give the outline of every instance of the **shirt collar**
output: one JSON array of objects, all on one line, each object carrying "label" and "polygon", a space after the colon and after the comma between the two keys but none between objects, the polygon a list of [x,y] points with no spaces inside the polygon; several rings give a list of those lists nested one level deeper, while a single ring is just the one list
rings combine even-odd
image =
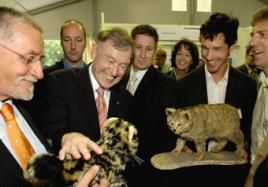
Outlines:
[{"label": "shirt collar", "polygon": [[96,79],[95,78],[95,77],[92,70],[92,62],[89,66],[89,74],[92,85],[94,91],[96,91],[100,86]]},{"label": "shirt collar", "polygon": [[[63,58],[63,62],[64,68],[69,69],[73,68],[70,62],[65,58]],[[78,61],[79,65],[76,67],[74,68],[78,69],[82,69],[84,66],[85,63],[82,59],[79,63]]]},{"label": "shirt collar", "polygon": [[13,105],[13,103],[12,99],[9,99],[5,101],[3,102],[4,101],[0,101],[0,109],[1,109],[4,103],[8,103],[12,105]]},{"label": "shirt collar", "polygon": [[[141,80],[144,75],[148,70],[148,68],[144,70],[141,70],[135,71],[137,79],[140,80]],[[134,69],[132,65],[131,67],[130,73],[130,77],[134,72]]]},{"label": "shirt collar", "polygon": [[266,76],[263,71],[262,71],[259,76],[261,83],[262,86],[268,87],[268,77],[266,77]]},{"label": "shirt collar", "polygon": [[[214,82],[213,78],[211,74],[208,70],[206,64],[205,65],[205,71],[206,81],[208,82],[209,81],[213,81]],[[227,69],[223,77],[220,81],[220,82],[224,81],[228,81],[229,73],[229,64],[227,64]]]}]

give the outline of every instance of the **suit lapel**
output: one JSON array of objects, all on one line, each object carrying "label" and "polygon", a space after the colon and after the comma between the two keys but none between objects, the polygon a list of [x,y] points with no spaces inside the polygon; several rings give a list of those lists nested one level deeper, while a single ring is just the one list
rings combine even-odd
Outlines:
[{"label": "suit lapel", "polygon": [[44,137],[36,127],[33,122],[29,114],[21,107],[17,104],[16,103],[17,101],[12,100],[15,102],[13,102],[16,106],[31,128],[34,133],[40,141],[45,147],[47,151],[51,151],[51,149],[48,143]]},{"label": "suit lapel", "polygon": [[207,89],[206,80],[205,72],[205,68],[202,68],[201,71],[198,83],[199,83],[198,86],[200,88],[197,88],[201,91],[198,93],[197,91],[196,94],[200,94],[200,103],[208,103]]},{"label": "suit lapel", "polygon": [[235,73],[233,68],[231,67],[230,66],[229,75],[228,82],[226,92],[225,103],[231,104],[236,106],[238,100],[239,102],[239,99],[237,99],[239,96],[236,90],[239,90],[239,83],[237,82],[237,78],[235,77]]},{"label": "suit lapel", "polygon": [[120,109],[121,104],[123,97],[122,99],[122,95],[120,98],[120,85],[118,84],[116,85],[110,89],[111,93],[109,104],[108,115],[108,117],[111,117],[115,115],[115,114],[118,115],[122,109]]},{"label": "suit lapel", "polygon": [[18,178],[19,180],[24,181],[23,177],[22,170],[17,162],[9,151],[1,140],[0,141],[0,151],[1,155],[0,160],[0,165],[1,165],[8,171]]},{"label": "suit lapel", "polygon": [[[205,69],[204,65],[197,69],[193,72],[191,73],[195,74],[195,80],[191,82],[195,83],[195,85],[191,85],[191,88],[189,88],[193,91],[191,91],[190,95],[195,94],[195,97],[192,98],[198,98],[198,100],[193,102],[196,102],[190,104],[203,103],[208,103],[207,92],[206,78],[205,73]],[[189,100],[192,100],[190,97]],[[188,86],[190,85],[185,85]]]},{"label": "suit lapel", "polygon": [[144,76],[139,84],[137,89],[135,93],[135,96],[141,95],[145,94],[143,93],[146,92],[147,88],[152,86],[150,85],[155,83],[153,82],[154,78],[154,71],[156,71],[153,66],[150,66]]},{"label": "suit lapel", "polygon": [[88,121],[88,124],[90,124],[93,131],[95,131],[91,134],[99,134],[100,132],[97,109],[95,103],[95,99],[93,91],[93,89],[88,71],[88,66],[85,66],[77,76],[79,76],[77,80],[78,80],[77,85],[78,83],[78,89],[79,90],[75,91],[78,95],[77,101],[78,101],[77,105],[81,106],[81,113],[84,113],[80,116],[84,116],[86,121]]}]

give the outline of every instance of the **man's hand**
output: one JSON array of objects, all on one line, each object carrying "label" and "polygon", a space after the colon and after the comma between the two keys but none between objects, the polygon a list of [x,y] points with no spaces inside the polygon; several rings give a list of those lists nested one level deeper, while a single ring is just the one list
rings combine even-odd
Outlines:
[{"label": "man's hand", "polygon": [[[76,187],[88,187],[88,186],[90,183],[94,178],[99,170],[99,166],[95,165],[91,167],[85,174],[77,184],[77,185],[74,186]],[[91,187],[109,187],[109,182],[105,179],[101,179],[100,184],[96,184]]]},{"label": "man's hand", "polygon": [[66,154],[71,154],[75,159],[79,159],[82,157],[87,160],[91,159],[90,150],[92,150],[98,154],[102,154],[102,149],[94,142],[87,137],[80,133],[72,132],[73,133],[68,133],[63,136],[62,141],[62,147],[59,153],[59,157],[62,161],[64,159]]}]

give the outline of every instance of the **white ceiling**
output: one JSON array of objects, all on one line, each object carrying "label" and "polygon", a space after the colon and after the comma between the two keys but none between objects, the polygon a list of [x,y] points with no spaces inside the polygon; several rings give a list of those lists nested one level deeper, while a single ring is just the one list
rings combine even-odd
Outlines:
[{"label": "white ceiling", "polygon": [[0,0],[0,6],[5,6],[12,7],[18,10],[25,12],[33,13],[34,14],[36,10],[43,11],[51,9],[68,4],[78,1],[80,0]]}]

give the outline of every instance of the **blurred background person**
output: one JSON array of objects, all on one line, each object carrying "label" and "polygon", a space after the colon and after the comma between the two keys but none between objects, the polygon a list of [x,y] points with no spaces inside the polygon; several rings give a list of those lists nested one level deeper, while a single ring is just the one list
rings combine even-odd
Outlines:
[{"label": "blurred background person", "polygon": [[259,88],[260,82],[259,77],[260,71],[261,73],[261,68],[257,67],[254,63],[254,56],[253,51],[251,46],[247,46],[246,50],[245,59],[245,63],[237,67],[237,71],[238,70],[250,76],[256,80]]},{"label": "blurred background person", "polygon": [[164,49],[160,48],[159,47],[156,51],[154,58],[153,65],[154,63],[155,68],[156,68],[160,71],[164,73],[167,73],[165,72],[169,71],[170,65],[169,67],[166,63],[167,56],[167,52]]},{"label": "blurred background person", "polygon": [[47,102],[45,98],[47,93],[46,80],[48,74],[57,70],[68,69],[73,69],[77,71],[81,70],[85,66],[85,62],[83,60],[83,55],[86,45],[86,31],[84,25],[78,20],[72,19],[65,21],[61,27],[60,32],[60,40],[64,55],[62,59],[51,66],[43,68],[44,78],[36,83],[36,86],[34,92],[34,96],[31,101],[23,102],[22,103],[27,110],[32,116],[38,125],[38,127],[43,133],[45,127],[41,126],[42,122],[41,116],[44,111],[42,110],[46,108]]},{"label": "blurred background person", "polygon": [[179,40],[175,45],[172,51],[171,58],[171,65],[173,68],[172,70],[167,73],[169,75],[175,79],[178,79],[185,76],[188,73],[194,69],[199,65],[199,53],[197,45],[193,42],[188,39],[181,39],[183,40]]},{"label": "blurred background person", "polygon": [[72,19],[65,21],[63,25],[61,26],[60,35],[60,41],[64,54],[64,56],[61,61],[55,63],[54,65],[50,66],[44,70],[46,74],[47,73],[54,71],[58,69],[72,69],[70,68],[80,69],[84,67],[85,63],[83,60],[83,54],[86,47],[86,31],[84,26],[80,21]]}]

